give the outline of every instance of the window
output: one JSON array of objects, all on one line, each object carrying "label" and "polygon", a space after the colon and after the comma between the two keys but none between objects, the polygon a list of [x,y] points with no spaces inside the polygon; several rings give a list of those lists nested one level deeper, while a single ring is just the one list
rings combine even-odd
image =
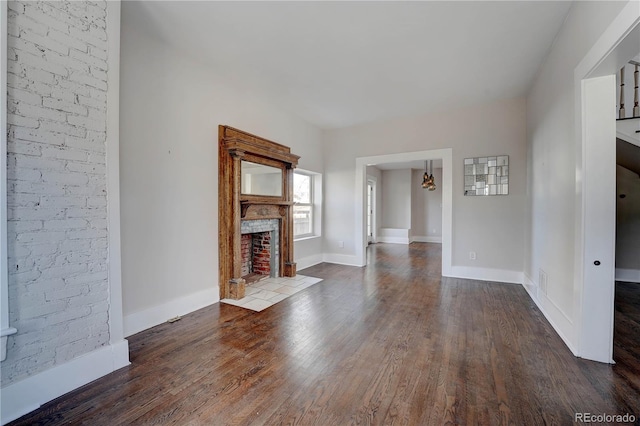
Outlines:
[{"label": "window", "polygon": [[322,212],[322,174],[304,170],[296,169],[293,175],[293,199],[294,203],[293,210],[293,227],[294,239],[302,239],[312,237],[317,237],[321,235]]},{"label": "window", "polygon": [[294,238],[309,236],[314,235],[313,195],[313,179],[312,175],[294,172],[294,189],[293,200],[295,203],[293,209]]}]

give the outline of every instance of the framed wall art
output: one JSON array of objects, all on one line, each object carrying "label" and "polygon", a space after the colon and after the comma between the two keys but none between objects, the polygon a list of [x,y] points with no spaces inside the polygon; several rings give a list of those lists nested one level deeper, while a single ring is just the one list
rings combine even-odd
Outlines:
[{"label": "framed wall art", "polygon": [[508,195],[509,191],[509,156],[505,155],[495,156],[464,158],[464,196]]}]

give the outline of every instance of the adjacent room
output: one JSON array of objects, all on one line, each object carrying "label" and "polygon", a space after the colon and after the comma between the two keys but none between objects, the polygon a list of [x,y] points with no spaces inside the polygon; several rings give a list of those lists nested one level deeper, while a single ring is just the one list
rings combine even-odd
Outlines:
[{"label": "adjacent room", "polygon": [[1,424],[200,424],[204,425],[353,424],[519,424],[630,423],[640,420],[640,29],[639,1],[290,1],[10,1],[0,2],[1,89],[0,282],[1,377],[0,412]]}]

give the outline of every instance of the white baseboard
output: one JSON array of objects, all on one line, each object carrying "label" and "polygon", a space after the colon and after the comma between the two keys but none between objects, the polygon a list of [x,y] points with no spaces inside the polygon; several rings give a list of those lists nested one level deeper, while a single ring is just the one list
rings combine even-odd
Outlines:
[{"label": "white baseboard", "polygon": [[323,255],[321,254],[315,254],[317,255],[308,256],[303,258],[297,259],[296,260],[296,270],[301,270],[318,264],[323,262]]},{"label": "white baseboard", "polygon": [[342,265],[362,267],[363,266],[358,259],[357,256],[351,255],[343,255],[331,253],[323,253],[323,262],[338,264]]},{"label": "white baseboard", "polygon": [[377,242],[380,243],[402,244],[409,245],[410,241],[408,237],[394,237],[384,236],[380,236],[377,238]]},{"label": "white baseboard", "polygon": [[483,268],[460,266],[452,266],[450,272],[447,276],[458,278],[473,279],[485,281],[489,281],[509,283],[522,284],[524,275],[523,272],[488,268]]},{"label": "white baseboard", "polygon": [[571,333],[573,329],[573,322],[561,309],[556,306],[554,302],[541,292],[539,287],[524,273],[523,286],[531,298],[558,335],[563,341],[574,356],[578,356],[578,352],[570,339],[568,338],[567,333]]},{"label": "white baseboard", "polygon": [[219,291],[218,287],[214,287],[176,299],[170,301],[161,305],[156,306],[124,316],[124,336],[127,337],[165,322],[169,319],[177,316],[181,316],[213,304],[219,301]]},{"label": "white baseboard", "polygon": [[529,294],[537,294],[538,290],[538,286],[532,281],[526,273],[523,273],[523,285]]},{"label": "white baseboard", "polygon": [[383,243],[404,244],[410,244],[410,236],[411,230],[407,228],[380,228],[377,237],[377,242]]},{"label": "white baseboard", "polygon": [[413,242],[417,242],[434,243],[442,243],[442,237],[440,236],[415,236],[411,238],[412,243]]},{"label": "white baseboard", "polygon": [[615,268],[615,280],[618,281],[636,283],[640,283],[640,270],[629,269]]},{"label": "white baseboard", "polygon": [[2,389],[1,396],[1,402],[2,410],[1,417],[2,425],[12,421],[40,407],[41,405],[129,364],[128,351],[128,342],[123,339],[122,341],[106,346],[87,354],[78,357],[68,362],[9,385]]}]

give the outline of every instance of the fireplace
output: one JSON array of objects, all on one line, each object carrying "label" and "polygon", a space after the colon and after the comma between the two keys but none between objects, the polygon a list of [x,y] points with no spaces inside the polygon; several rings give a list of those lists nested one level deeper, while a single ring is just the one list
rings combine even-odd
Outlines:
[{"label": "fireplace", "polygon": [[279,277],[279,220],[272,219],[270,220],[246,220],[241,222],[241,276],[247,283],[254,282],[266,277]]},{"label": "fireplace", "polygon": [[[219,248],[220,298],[240,299],[244,297],[246,277],[253,274],[275,277],[292,277],[296,275],[296,267],[293,254],[293,170],[297,164],[299,156],[292,154],[289,148],[272,141],[226,126],[219,126],[219,182]],[[242,248],[248,251],[250,237],[251,253],[259,251],[264,256],[248,260],[242,257]],[[260,234],[264,235],[247,237],[242,234]],[[256,239],[260,240],[260,246],[255,245]]]},{"label": "fireplace", "polygon": [[243,234],[241,240],[241,261],[242,265],[241,274],[247,283],[256,281],[263,277],[267,277],[271,276],[272,266],[272,257],[271,253],[272,249],[271,236],[271,232],[260,232],[262,233]]}]

